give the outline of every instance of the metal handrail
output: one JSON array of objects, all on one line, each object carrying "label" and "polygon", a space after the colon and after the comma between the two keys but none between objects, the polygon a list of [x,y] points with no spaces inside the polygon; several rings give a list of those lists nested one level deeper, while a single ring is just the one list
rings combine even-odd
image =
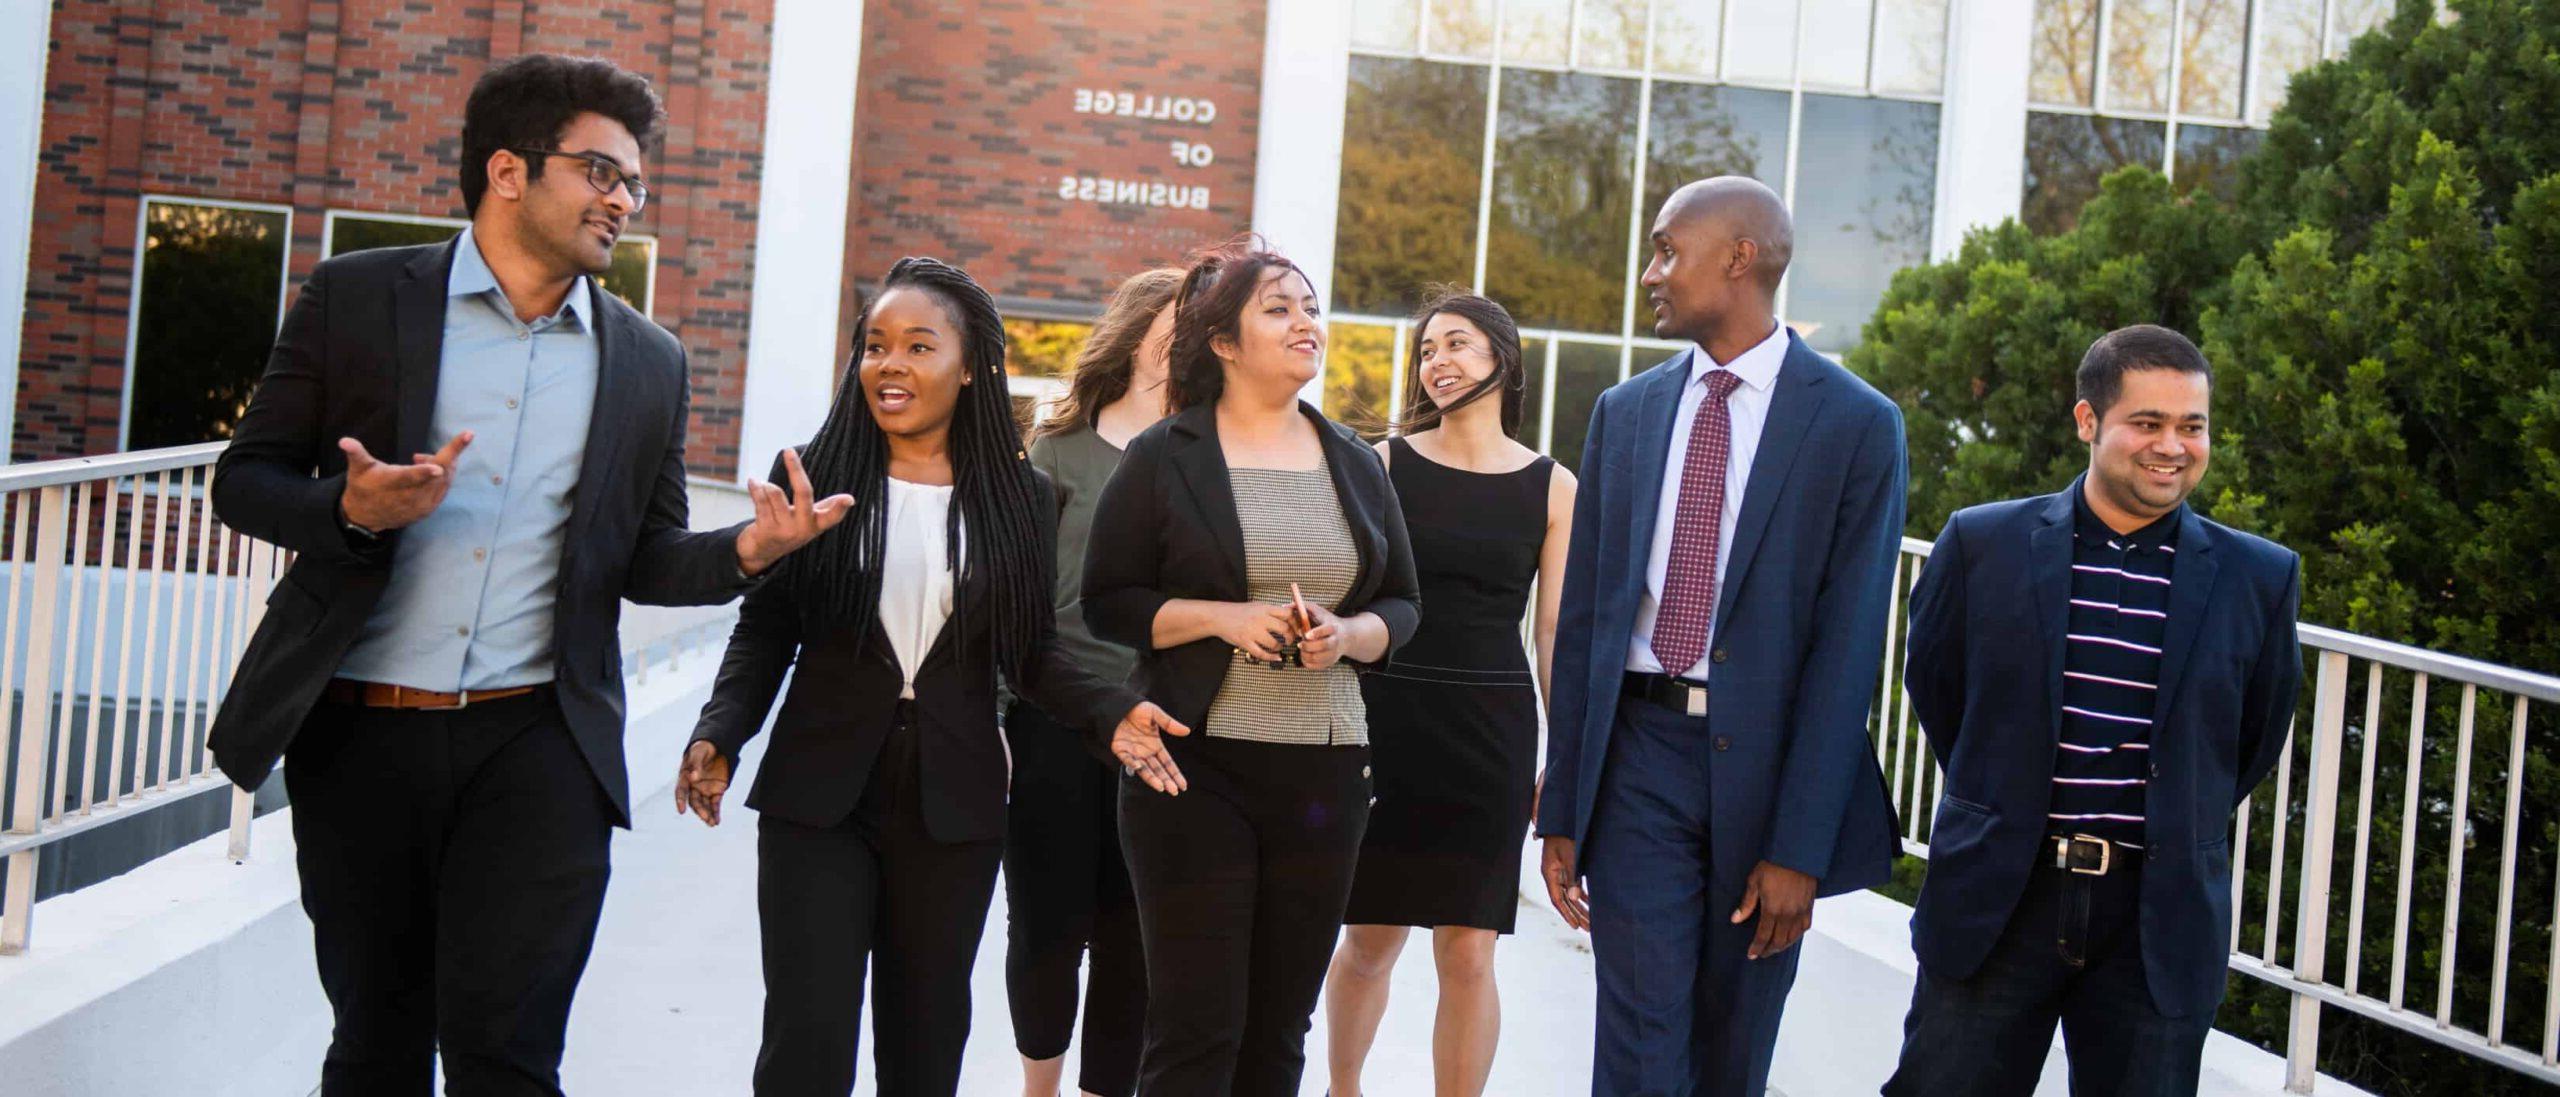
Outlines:
[{"label": "metal handrail", "polygon": [[[2552,896],[2539,1051],[2527,1050],[2505,1040],[2516,946],[2515,919],[2528,735],[2534,704],[2560,705],[2560,676],[2510,667],[2304,623],[2297,631],[2315,666],[2274,777],[2238,806],[2232,841],[2231,968],[2288,992],[2287,1090],[2308,1094],[2314,1087],[2322,1005],[2339,1008],[2546,1082],[2560,1083],[2560,888]],[[1905,602],[1932,545],[1906,537],[1896,571],[1881,690],[1874,716],[1876,754],[1905,825],[1905,851],[1927,858],[1927,831],[1946,778],[1928,752],[1901,682],[1900,642],[1908,624]],[[2457,971],[2477,972],[2481,943],[2462,934],[2466,850],[2476,842],[2484,856],[2492,849],[2486,828],[2473,832],[2474,784],[2500,798],[2495,928],[2487,953],[2491,987],[2486,1018],[2457,1017]],[[2374,844],[2377,797],[2397,791],[2399,840],[2391,883],[2389,989],[2378,995],[2363,979],[2370,929],[2368,891],[2379,869]],[[2450,776],[2428,766],[2429,689],[2459,688]],[[2483,710],[2495,713],[2498,695],[2508,699],[2505,768],[2474,775],[2473,744]],[[2409,1001],[2411,957],[2437,956],[2433,1002]],[[2412,940],[2420,903],[2442,919],[2434,941]],[[2406,718],[2395,727],[2385,701],[2397,685],[2408,693]],[[2343,974],[2330,975],[2331,936],[2344,928]],[[2416,894],[2439,859],[2444,872],[2441,895]],[[2420,832],[2443,838],[2440,858],[2421,857]],[[2347,879],[2338,880],[2342,830],[2352,833]],[[2251,865],[2267,868],[2264,894],[2247,893]],[[2355,794],[2350,812],[2342,795],[2352,744]],[[2250,950],[2241,937],[2253,912],[2261,934]],[[2350,704],[2358,664],[2364,685],[2362,706]],[[2264,828],[2264,858],[2252,842],[2253,824]],[[2387,763],[2399,766],[2396,782],[2378,782]]]}]

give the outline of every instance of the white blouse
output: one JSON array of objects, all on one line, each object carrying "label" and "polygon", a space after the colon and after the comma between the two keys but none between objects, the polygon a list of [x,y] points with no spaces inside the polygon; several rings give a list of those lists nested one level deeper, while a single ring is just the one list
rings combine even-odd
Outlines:
[{"label": "white blouse", "polygon": [[955,584],[946,549],[946,532],[953,487],[919,484],[888,477],[884,572],[878,608],[879,620],[890,641],[903,676],[901,699],[914,699],[914,679],[953,610]]}]

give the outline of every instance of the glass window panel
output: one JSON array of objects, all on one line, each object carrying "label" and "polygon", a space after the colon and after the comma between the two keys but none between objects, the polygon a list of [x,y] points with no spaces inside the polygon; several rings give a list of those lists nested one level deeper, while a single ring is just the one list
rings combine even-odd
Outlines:
[{"label": "glass window panel", "polygon": [[1408,52],[1416,48],[1420,6],[1419,0],[1362,0],[1353,6],[1352,44],[1356,47]]},{"label": "glass window panel", "polygon": [[1632,70],[1640,69],[1643,63],[1647,12],[1647,0],[1583,0],[1579,17],[1577,66],[1584,68]]},{"label": "glass window panel", "polygon": [[1072,372],[1074,359],[1091,333],[1092,325],[1076,322],[1008,318],[1003,323],[1007,339],[1006,369],[1013,378],[1067,378]]},{"label": "glass window panel", "polygon": [[1423,46],[1426,52],[1490,60],[1495,34],[1495,0],[1426,0]]},{"label": "glass window panel", "polygon": [[1386,417],[1391,413],[1395,334],[1393,325],[1337,322],[1329,325],[1323,384],[1323,409],[1326,415],[1372,438],[1381,436]]},{"label": "glass window panel", "polygon": [[2181,51],[2178,110],[2185,115],[2238,119],[2244,76],[2243,62],[2248,30],[2248,0],[2184,0],[2179,41]]},{"label": "glass window panel", "polygon": [[1657,0],[1653,17],[1653,68],[1658,73],[1712,77],[1717,74],[1721,36],[1723,0]]},{"label": "glass window panel", "polygon": [[1351,58],[1334,272],[1334,309],[1349,312],[1396,315],[1418,306],[1426,282],[1472,282],[1486,107],[1487,69],[1472,65],[1357,56]]},{"label": "glass window panel", "polygon": [[1802,102],[1798,175],[1822,185],[1798,189],[1795,217],[1796,235],[1787,306],[1788,317],[1814,348],[1835,354],[1853,345],[1895,270],[1927,259],[1934,208],[1935,159],[1939,141],[1939,109],[1935,104],[1806,94]]},{"label": "glass window panel", "polygon": [[2036,103],[2087,107],[2093,104],[2099,0],[2037,0],[2032,27],[2030,97]]},{"label": "glass window panel", "polygon": [[1805,30],[1801,44],[1802,79],[1809,85],[1855,90],[1865,89],[1873,13],[1871,0],[1801,0]]},{"label": "glass window panel", "polygon": [[1728,61],[1724,75],[1727,80],[1783,84],[1793,81],[1796,58],[1796,19],[1799,0],[1737,0],[1730,13]]},{"label": "glass window panel", "polygon": [[609,269],[597,279],[599,284],[644,315],[650,315],[653,289],[652,275],[656,257],[655,239],[624,236],[617,241]]},{"label": "glass window panel", "polygon": [[1681,184],[1721,175],[1747,175],[1776,189],[1783,190],[1789,106],[1788,93],[1770,90],[1664,82],[1655,84],[1647,140],[1646,192],[1643,207],[1646,229],[1668,195]]},{"label": "glass window panel", "polygon": [[1572,0],[1503,0],[1502,18],[1503,60],[1562,65],[1567,61],[1571,28]]},{"label": "glass window panel", "polygon": [[2174,0],[2113,0],[2108,13],[2106,98],[2099,106],[2109,110],[2165,112],[2169,106],[2171,20]]},{"label": "glass window panel", "polygon": [[2259,19],[2262,25],[2255,82],[2257,98],[2250,111],[2253,120],[2263,125],[2283,102],[2290,77],[2319,60],[2323,0],[2260,0]]},{"label": "glass window panel", "polygon": [[2393,13],[2396,0],[2334,0],[2330,20],[2330,43],[2327,57],[2344,56],[2354,39],[2388,19]]},{"label": "glass window panel", "polygon": [[1555,401],[1548,452],[1568,469],[1579,473],[1590,416],[1600,394],[1617,382],[1621,352],[1618,345],[1567,341],[1558,347]]},{"label": "glass window panel", "polygon": [[1874,58],[1873,88],[1878,92],[1936,95],[1942,92],[1949,0],[1879,0]]},{"label": "glass window panel", "polygon": [[1522,349],[1525,384],[1521,406],[1521,419],[1513,439],[1533,449],[1540,448],[1540,431],[1549,340],[1544,337],[1523,337]]},{"label": "glass window panel", "polygon": [[1587,74],[1505,70],[1498,121],[1485,291],[1525,326],[1614,333],[1621,327],[1627,271],[1638,93],[1636,80]]},{"label": "glass window panel", "polygon": [[2132,163],[2158,167],[2163,161],[2166,127],[2156,122],[2075,115],[2029,112],[2021,221],[2039,233],[2058,233],[2075,226],[2081,206],[2098,192],[2099,180],[2109,172]]},{"label": "glass window panel", "polygon": [[2241,159],[2257,149],[2264,137],[2264,131],[2250,128],[2181,124],[2178,131],[2175,181],[2179,190],[2202,189],[2225,201],[2237,200]]},{"label": "glass window panel", "polygon": [[147,201],[137,284],[126,449],[139,450],[228,439],[262,373],[277,332],[288,240],[288,215],[280,211],[250,210],[177,201]]}]

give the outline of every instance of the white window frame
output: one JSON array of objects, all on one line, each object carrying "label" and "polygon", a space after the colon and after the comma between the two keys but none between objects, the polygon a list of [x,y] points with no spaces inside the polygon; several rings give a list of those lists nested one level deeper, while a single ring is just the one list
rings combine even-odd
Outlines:
[{"label": "white window frame", "polygon": [[145,260],[149,236],[149,211],[155,202],[284,214],[282,258],[278,270],[278,284],[275,325],[279,331],[292,291],[290,274],[293,252],[293,219],[296,213],[292,205],[161,192],[146,192],[138,197],[135,215],[135,231],[119,411],[116,451],[128,450],[136,373],[140,310],[145,294]]}]

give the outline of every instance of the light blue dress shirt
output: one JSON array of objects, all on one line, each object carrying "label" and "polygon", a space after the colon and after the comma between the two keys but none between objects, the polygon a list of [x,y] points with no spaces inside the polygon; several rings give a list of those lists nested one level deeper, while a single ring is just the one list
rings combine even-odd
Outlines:
[{"label": "light blue dress shirt", "polygon": [[[430,516],[399,533],[388,586],[340,667],[341,677],[447,692],[539,684],[552,681],[554,612],[565,541],[600,369],[592,279],[579,278],[557,313],[522,324],[466,228],[455,245],[428,448],[439,448],[464,429],[476,436],[459,457],[448,495]],[[377,454],[385,461],[407,462],[410,454]]]}]

